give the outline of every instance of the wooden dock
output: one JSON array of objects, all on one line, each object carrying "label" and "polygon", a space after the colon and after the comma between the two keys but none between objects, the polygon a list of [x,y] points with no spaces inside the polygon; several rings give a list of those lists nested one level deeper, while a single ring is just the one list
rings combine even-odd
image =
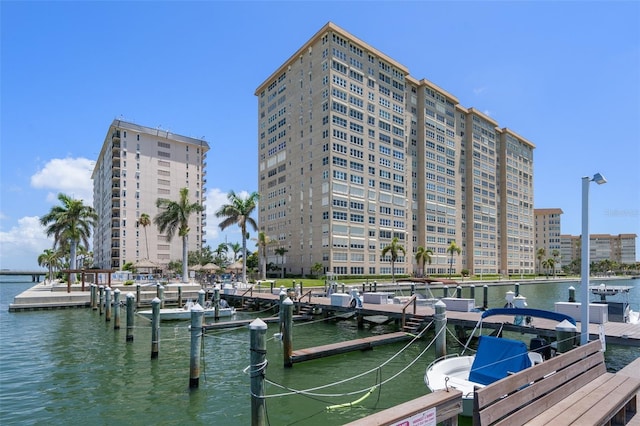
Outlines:
[{"label": "wooden dock", "polygon": [[[331,298],[311,295],[303,297],[302,300],[295,301],[295,305],[303,305],[312,306],[335,314],[353,312],[357,312],[363,316],[372,316],[385,315],[400,322],[403,318],[420,317],[429,323],[433,318],[435,311],[431,306],[415,306],[415,313],[413,307],[405,308],[399,304],[379,304],[363,303],[363,308],[356,310],[346,307],[335,306],[331,304]],[[549,337],[554,336],[557,322],[550,320],[535,318],[531,326],[522,326],[513,324],[514,317],[496,316],[483,321],[483,328],[501,328],[505,330],[536,334]],[[604,327],[604,332],[607,343],[628,346],[640,347],[640,324],[635,324],[612,322],[605,322]],[[448,325],[458,325],[468,328],[473,328],[480,318],[482,312],[466,312],[446,311]],[[246,299],[258,299],[265,302],[271,301],[277,304],[278,297],[268,293],[254,292],[250,295],[224,295],[230,300],[241,298]],[[589,324],[590,340],[598,339],[600,334],[600,324]],[[578,331],[581,327],[578,321],[576,326]]]},{"label": "wooden dock", "polygon": [[372,349],[376,346],[410,340],[413,336],[404,332],[395,332],[352,340],[298,350],[292,351],[291,362],[296,363],[349,352],[359,350],[368,350]]},{"label": "wooden dock", "polygon": [[[207,330],[213,330],[233,328],[247,326],[257,318],[251,318],[253,319],[236,320],[215,322],[213,323],[204,324],[202,328],[206,331]],[[275,323],[279,322],[279,317],[268,317],[266,318],[260,318],[263,322],[268,323]],[[311,319],[305,315],[293,315],[293,321],[299,321]]]}]

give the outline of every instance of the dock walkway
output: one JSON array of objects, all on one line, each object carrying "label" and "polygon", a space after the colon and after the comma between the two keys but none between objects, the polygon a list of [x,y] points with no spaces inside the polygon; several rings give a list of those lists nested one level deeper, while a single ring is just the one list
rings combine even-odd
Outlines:
[{"label": "dock walkway", "polygon": [[[495,316],[483,321],[483,328],[502,328],[510,331],[527,332],[527,330],[545,336],[555,336],[555,328],[558,322],[539,318],[535,318],[531,326],[522,326],[513,324],[514,318],[506,316]],[[605,322],[604,327],[604,332],[607,343],[628,346],[640,346],[640,324],[635,324],[612,322]],[[381,304],[363,303],[363,307],[356,311],[364,316],[385,315],[400,321],[403,315],[403,305],[397,304]],[[448,325],[459,325],[469,328],[474,327],[480,318],[482,312],[468,312],[446,311]],[[320,308],[327,311],[344,312],[354,312],[354,309],[332,305],[330,298],[321,296],[306,297],[295,302]],[[426,321],[431,321],[435,313],[433,307],[417,305],[415,309],[415,316],[424,317]],[[268,293],[253,292],[242,297],[269,301],[276,301],[278,296]],[[600,324],[589,324],[589,340],[598,339],[600,334]],[[414,316],[413,307],[408,307],[405,315]],[[241,295],[225,295],[228,299],[239,298]],[[576,323],[577,331],[581,329],[580,321]]]},{"label": "dock walkway", "polygon": [[298,350],[293,351],[291,357],[291,362],[296,363],[349,352],[359,350],[367,350],[380,345],[410,340],[413,336],[404,332],[395,332],[346,341]]}]

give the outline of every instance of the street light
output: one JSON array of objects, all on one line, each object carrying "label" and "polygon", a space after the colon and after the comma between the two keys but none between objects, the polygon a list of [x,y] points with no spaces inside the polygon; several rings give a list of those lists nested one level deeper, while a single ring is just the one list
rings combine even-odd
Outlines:
[{"label": "street light", "polygon": [[581,345],[588,343],[589,337],[588,327],[589,323],[589,289],[590,263],[589,257],[590,253],[589,244],[590,240],[588,219],[589,199],[589,183],[593,181],[600,185],[607,182],[605,178],[599,173],[597,173],[591,178],[587,176],[582,178],[582,212],[581,259],[581,286],[582,290],[581,305]]}]

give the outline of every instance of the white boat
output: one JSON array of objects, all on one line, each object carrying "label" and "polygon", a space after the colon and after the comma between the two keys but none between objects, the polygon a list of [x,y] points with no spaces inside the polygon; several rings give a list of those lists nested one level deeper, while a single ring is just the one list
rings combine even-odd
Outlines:
[{"label": "white boat", "polygon": [[[164,308],[159,310],[160,321],[183,320],[187,320],[191,319],[191,308],[198,304],[189,301],[181,308]],[[235,308],[230,306],[223,300],[221,300],[221,305],[218,309],[218,317],[220,318],[233,316],[236,312]],[[207,301],[207,305],[204,309],[204,318],[215,318],[215,307],[209,305]],[[137,312],[148,319],[152,319],[152,310],[145,310]]]},{"label": "white boat", "polygon": [[[463,416],[472,416],[473,410],[474,387],[483,387],[512,374],[544,361],[542,354],[532,350],[522,341],[490,336],[480,336],[476,355],[464,356],[453,355],[441,358],[434,361],[427,367],[424,378],[426,386],[432,391],[446,389],[450,387],[461,391],[463,395]],[[512,315],[520,317],[539,317],[551,319],[561,322],[566,320],[575,325],[575,319],[563,314],[535,309],[521,308],[498,308],[485,311],[475,328],[481,327],[482,319],[494,315]]]}]

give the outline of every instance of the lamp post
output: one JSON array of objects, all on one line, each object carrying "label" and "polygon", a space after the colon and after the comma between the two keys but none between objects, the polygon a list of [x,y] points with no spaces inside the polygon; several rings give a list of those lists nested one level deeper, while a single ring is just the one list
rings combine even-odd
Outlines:
[{"label": "lamp post", "polygon": [[589,248],[590,242],[588,218],[589,200],[589,183],[593,181],[600,185],[608,182],[600,173],[596,173],[592,178],[587,176],[582,178],[582,219],[581,252],[581,287],[582,291],[581,304],[581,345],[588,343],[589,337],[588,327],[589,323],[589,289],[590,263],[589,257],[590,253]]}]

